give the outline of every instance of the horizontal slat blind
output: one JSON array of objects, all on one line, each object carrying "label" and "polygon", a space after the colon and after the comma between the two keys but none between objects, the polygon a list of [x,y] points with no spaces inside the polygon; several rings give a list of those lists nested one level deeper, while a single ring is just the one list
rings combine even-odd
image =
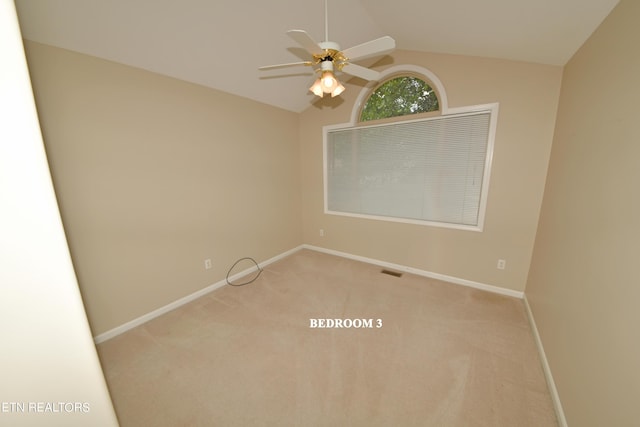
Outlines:
[{"label": "horizontal slat blind", "polygon": [[414,121],[327,131],[326,151],[327,211],[476,226],[478,222],[485,164],[486,160],[491,113],[488,111],[455,116],[445,116]]}]

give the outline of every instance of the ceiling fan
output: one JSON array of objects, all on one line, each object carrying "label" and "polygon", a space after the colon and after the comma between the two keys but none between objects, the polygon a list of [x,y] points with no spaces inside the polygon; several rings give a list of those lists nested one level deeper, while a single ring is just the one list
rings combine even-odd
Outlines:
[{"label": "ceiling fan", "polygon": [[328,17],[327,0],[325,0],[325,41],[317,43],[305,30],[290,30],[286,33],[310,54],[312,59],[307,61],[288,63],[259,67],[259,71],[294,66],[312,66],[320,75],[309,90],[321,98],[327,92],[333,97],[342,93],[346,88],[335,78],[335,72],[338,71],[370,81],[377,81],[380,77],[380,73],[352,62],[372,57],[386,54],[395,48],[395,40],[388,35],[344,50],[336,43],[329,40],[328,29]]}]

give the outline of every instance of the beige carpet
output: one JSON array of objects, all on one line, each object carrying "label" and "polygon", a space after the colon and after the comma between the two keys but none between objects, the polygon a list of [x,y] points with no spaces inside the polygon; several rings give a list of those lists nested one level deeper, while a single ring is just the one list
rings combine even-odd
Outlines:
[{"label": "beige carpet", "polygon": [[[257,281],[244,287],[223,287],[189,304],[97,346],[121,426],[439,426],[557,426],[554,411],[522,301],[404,273],[401,278],[380,274],[382,268],[305,249],[267,267]],[[350,329],[310,329],[310,318],[373,319],[372,328]]]}]

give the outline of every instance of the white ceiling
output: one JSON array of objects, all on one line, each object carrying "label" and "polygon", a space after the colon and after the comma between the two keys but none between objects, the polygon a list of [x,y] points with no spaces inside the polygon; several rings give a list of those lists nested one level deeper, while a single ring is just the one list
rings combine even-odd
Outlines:
[{"label": "white ceiling", "polygon": [[[313,78],[310,66],[258,72],[258,66],[298,61],[308,59],[303,52],[285,33],[288,29],[304,29],[318,41],[324,41],[324,1],[318,0],[15,0],[24,38],[134,66],[228,92],[296,112],[304,111],[315,99],[307,90]],[[386,35],[393,37],[400,49],[491,57],[558,65],[564,65],[620,0],[329,0],[329,38],[346,48]]]}]

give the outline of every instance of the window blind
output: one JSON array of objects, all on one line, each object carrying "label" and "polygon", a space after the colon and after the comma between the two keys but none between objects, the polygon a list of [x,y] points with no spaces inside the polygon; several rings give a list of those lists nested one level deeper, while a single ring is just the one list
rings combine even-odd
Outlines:
[{"label": "window blind", "polygon": [[464,225],[469,226],[478,226],[491,120],[491,110],[472,113],[377,125],[327,130],[325,142],[325,207],[328,212]]}]

